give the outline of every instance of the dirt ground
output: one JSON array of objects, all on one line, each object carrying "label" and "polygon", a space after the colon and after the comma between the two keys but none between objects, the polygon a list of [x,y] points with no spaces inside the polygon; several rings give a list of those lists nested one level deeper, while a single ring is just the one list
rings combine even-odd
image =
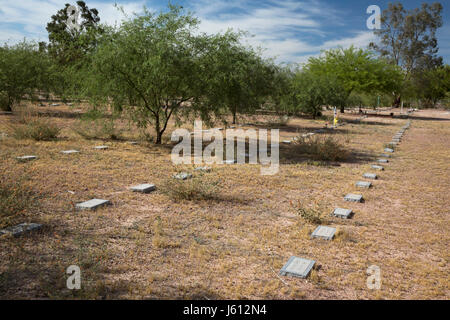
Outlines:
[{"label": "dirt ground", "polygon": [[[11,135],[11,124],[16,115],[0,115],[0,131],[9,135],[0,139],[0,177],[4,180],[21,181],[25,187],[39,195],[38,203],[19,215],[16,222],[34,222],[44,224],[41,231],[16,238],[0,237],[0,299],[30,298],[49,299],[83,298],[148,299],[450,299],[449,265],[450,112],[441,110],[418,111],[410,115],[411,125],[386,167],[368,190],[355,188],[355,184],[365,172],[375,172],[370,168],[392,137],[408,120],[400,117],[389,117],[390,110],[355,123],[359,115],[347,113],[340,119],[349,122],[333,132],[351,151],[351,157],[338,165],[321,165],[292,155],[293,146],[280,144],[280,172],[272,176],[261,176],[259,165],[213,165],[210,173],[199,173],[190,165],[174,166],[170,159],[169,130],[163,147],[143,142],[132,146],[126,141],[139,139],[137,132],[131,129],[123,133],[124,140],[84,140],[72,130],[81,111],[73,107],[62,106],[52,108],[51,120],[63,129],[57,141],[41,142],[14,139]],[[220,186],[215,199],[196,201],[175,201],[158,189],[150,194],[133,193],[126,188],[141,183],[154,183],[157,187],[180,171],[189,171],[207,181],[219,181]],[[310,208],[322,213],[323,224],[336,227],[339,233],[333,241],[310,239],[310,233],[316,227],[304,221],[297,213],[296,207]],[[316,266],[308,279],[277,276],[280,269],[292,255],[315,260]],[[323,127],[326,120],[293,118],[285,125],[280,125],[280,141]],[[92,198],[109,199],[113,205],[94,211],[77,211],[73,205]],[[66,268],[77,264],[81,269],[81,290],[66,289]],[[367,289],[367,267],[377,265],[381,271],[381,290]],[[241,120],[245,128],[276,128],[267,115]],[[334,218],[330,214],[335,207],[351,208],[356,213],[350,221]],[[362,193],[365,203],[345,203],[343,197],[349,192]],[[16,156],[35,154],[39,159],[25,163],[17,162]],[[79,154],[63,155],[60,150],[79,149]],[[92,147],[104,144],[111,148],[101,151]]]}]

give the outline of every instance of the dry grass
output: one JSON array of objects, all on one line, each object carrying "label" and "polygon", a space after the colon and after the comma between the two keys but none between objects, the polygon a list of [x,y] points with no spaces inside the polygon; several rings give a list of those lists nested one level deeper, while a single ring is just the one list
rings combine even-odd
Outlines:
[{"label": "dry grass", "polygon": [[[62,130],[58,141],[17,140],[9,137],[0,140],[0,176],[13,180],[27,174],[29,187],[43,194],[38,208],[32,206],[21,214],[21,219],[46,225],[42,233],[0,240],[0,298],[73,298],[240,299],[446,299],[450,297],[448,244],[450,240],[447,191],[450,186],[450,131],[448,114],[438,111],[420,111],[403,138],[386,169],[370,190],[356,190],[354,185],[382,151],[383,146],[407,120],[371,116],[359,124],[349,124],[336,130],[335,135],[342,136],[351,153],[350,158],[338,166],[310,166],[306,157],[283,162],[277,176],[261,176],[259,165],[214,166],[207,178],[221,182],[217,193],[223,201],[207,198],[193,201],[177,200],[158,189],[177,172],[193,170],[188,166],[174,166],[170,160],[171,147],[148,144],[133,146],[121,141],[81,139],[71,128],[78,120],[74,110],[62,106],[55,108],[65,117],[53,117],[54,121]],[[319,208],[325,223],[339,229],[334,241],[322,241],[308,237],[314,227],[303,220],[290,204],[298,200],[307,208]],[[317,260],[317,267],[307,280],[283,277],[283,282],[275,275],[291,255]],[[282,141],[324,126],[324,121],[293,118],[280,131]],[[72,291],[65,288],[66,268],[73,264],[80,265],[82,272],[82,291]],[[109,199],[113,205],[93,212],[73,210],[73,204],[93,197]],[[371,264],[381,267],[382,287],[379,291],[367,290],[366,271]],[[351,221],[332,218],[329,214],[337,206],[352,208],[356,213]],[[132,193],[126,187],[145,182],[157,184],[157,191],[149,194]],[[347,192],[361,192],[366,200],[365,204],[353,204],[342,201]],[[137,140],[140,132],[122,123],[123,138]],[[10,133],[8,126],[15,116],[0,115],[0,132]],[[31,162],[17,163],[15,156],[37,154],[39,159]],[[59,151],[73,148],[81,150],[80,154],[64,156]],[[107,144],[110,148],[104,152],[92,149],[97,144]],[[280,154],[288,154],[292,146],[281,146]],[[356,119],[358,115],[344,115],[341,119]],[[44,107],[43,112],[55,112]]]}]

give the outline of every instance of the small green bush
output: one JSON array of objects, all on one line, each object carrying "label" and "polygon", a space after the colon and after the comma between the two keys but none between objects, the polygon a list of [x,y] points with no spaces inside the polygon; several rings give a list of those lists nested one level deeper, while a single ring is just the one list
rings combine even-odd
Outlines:
[{"label": "small green bush", "polygon": [[12,132],[12,136],[18,139],[32,139],[38,141],[48,141],[57,139],[60,132],[60,128],[54,124],[47,120],[39,119],[33,119],[22,125],[18,124],[12,127],[11,128]]},{"label": "small green bush", "polygon": [[322,223],[322,221],[320,213],[317,211],[312,209],[308,209],[300,207],[301,208],[297,208],[297,212],[300,217],[307,222],[313,224],[318,225]]},{"label": "small green bush", "polygon": [[122,134],[122,130],[118,129],[115,124],[115,121],[110,119],[98,119],[94,120],[88,119],[83,119],[76,124],[72,129],[78,134],[85,139],[89,140],[94,139],[103,139],[120,140]]},{"label": "small green bush", "polygon": [[173,200],[177,201],[182,200],[191,200],[196,201],[205,200],[209,200],[218,199],[217,195],[219,188],[219,181],[210,181],[203,178],[203,176],[198,176],[190,179],[184,180],[170,179],[163,184],[160,188],[161,192],[166,195]]},{"label": "small green bush", "polygon": [[340,161],[348,159],[350,153],[342,143],[336,138],[332,136],[314,135],[315,136],[305,137],[300,136],[294,144],[293,150],[298,154],[303,154],[308,156],[315,160],[326,161]]}]

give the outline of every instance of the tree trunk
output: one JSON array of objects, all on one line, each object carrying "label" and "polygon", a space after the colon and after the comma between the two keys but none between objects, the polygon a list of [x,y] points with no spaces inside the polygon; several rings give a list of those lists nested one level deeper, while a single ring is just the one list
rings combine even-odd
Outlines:
[{"label": "tree trunk", "polygon": [[12,100],[10,96],[8,96],[8,100],[6,105],[1,107],[2,110],[8,112],[12,112],[13,98]]},{"label": "tree trunk", "polygon": [[2,107],[1,106],[1,110],[5,111],[6,112],[12,112],[12,109],[10,104],[8,104],[6,105]]},{"label": "tree trunk", "polygon": [[157,137],[156,138],[155,144],[161,144],[162,142],[162,133],[160,127],[160,121],[158,113],[155,118],[155,129]]},{"label": "tree trunk", "polygon": [[162,132],[158,131],[157,132],[157,136],[155,144],[161,144],[162,142]]},{"label": "tree trunk", "polygon": [[340,113],[344,113],[345,111],[345,110],[344,106],[341,106],[340,109]]},{"label": "tree trunk", "polygon": [[399,108],[401,103],[401,95],[398,95],[397,97],[396,95],[393,105],[395,108]]},{"label": "tree trunk", "polygon": [[237,117],[236,116],[237,111],[236,109],[238,108],[234,107],[232,113],[233,111],[233,120],[232,124],[236,124]]}]

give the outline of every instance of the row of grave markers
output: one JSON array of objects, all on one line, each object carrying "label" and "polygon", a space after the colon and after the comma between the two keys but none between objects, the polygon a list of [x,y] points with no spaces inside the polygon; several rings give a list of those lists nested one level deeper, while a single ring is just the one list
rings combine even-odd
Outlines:
[{"label": "row of grave markers", "polygon": [[[302,278],[307,278],[316,263],[316,261],[295,256],[291,256],[284,266],[280,270],[279,274],[283,276],[290,276]],[[390,161],[386,158],[391,158],[391,153],[394,153],[394,149],[400,142],[405,131],[410,127],[411,121],[408,121],[406,125],[397,133],[393,136],[392,141],[387,145],[391,148],[385,148],[384,152],[376,162],[384,164]],[[311,233],[311,238],[318,238],[328,240],[332,240],[336,232],[336,228],[325,226],[319,226]],[[332,214],[336,217],[347,219],[350,219],[353,215],[353,210],[342,208],[335,208]],[[363,202],[364,200],[362,194],[355,194],[349,193],[344,198],[345,201],[354,202]],[[372,186],[372,183],[367,181],[356,181],[356,187],[368,189]],[[364,173],[363,178],[375,180],[379,177],[374,173]],[[384,167],[380,165],[372,165],[372,168],[383,171]]]},{"label": "row of grave markers", "polygon": [[[283,276],[291,276],[303,278],[307,278],[315,264],[315,261],[295,256],[292,256],[281,269],[279,273]],[[0,235],[5,234],[11,234],[14,236],[18,236],[24,233],[40,229],[42,225],[34,223],[23,223],[19,225],[0,230]],[[409,121],[393,138],[389,144],[390,148],[385,148],[381,158],[376,161],[380,163],[388,163],[389,154],[394,152],[393,148],[399,144],[404,133],[409,127],[411,122]],[[325,226],[319,226],[311,233],[311,238],[318,238],[328,240],[332,240],[336,232],[336,228]],[[80,210],[94,210],[102,206],[111,204],[110,200],[98,199],[91,199],[91,200],[76,204],[76,208]],[[157,189],[155,185],[146,183],[134,186],[129,188],[133,192],[149,193]],[[349,219],[354,215],[353,210],[344,208],[335,208],[332,214],[336,217],[345,219]],[[345,195],[344,200],[350,202],[364,202],[362,194],[350,194]],[[193,174],[181,172],[173,177],[177,179],[184,180],[191,178]],[[358,181],[355,186],[367,189],[371,187],[373,183],[366,181]],[[372,173],[364,173],[363,178],[376,180],[378,178],[376,174]],[[32,160],[38,158],[35,156],[24,156],[17,158],[23,160]],[[372,169],[384,170],[384,167],[380,165],[372,165]],[[67,154],[78,153],[78,150],[69,150],[61,152]],[[210,167],[199,167],[194,170],[210,171]],[[107,149],[107,146],[99,146],[94,149]],[[323,132],[320,128],[317,132]]]}]

